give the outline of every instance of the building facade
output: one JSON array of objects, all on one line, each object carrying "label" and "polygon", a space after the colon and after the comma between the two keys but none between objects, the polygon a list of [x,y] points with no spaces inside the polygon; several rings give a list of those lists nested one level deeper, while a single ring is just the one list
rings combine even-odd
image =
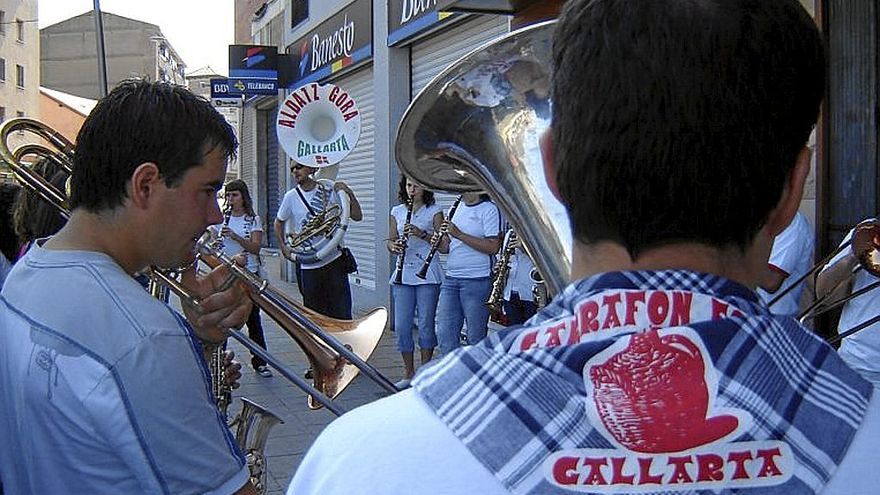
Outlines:
[{"label": "building facade", "polygon": [[[186,65],[156,25],[108,13],[102,11],[108,86],[110,90],[123,79],[138,78],[184,85]],[[99,98],[101,94],[99,86],[95,19],[93,10],[44,28],[40,31],[40,78],[42,86],[87,98]]]},{"label": "building facade", "polygon": [[38,117],[39,112],[40,50],[39,31],[37,27],[37,0],[16,1],[0,0],[0,121],[19,116]]},{"label": "building facade", "polygon": [[85,119],[97,103],[98,100],[83,98],[47,88],[40,87],[40,115],[39,120],[61,134],[70,141],[75,143],[79,131]]}]

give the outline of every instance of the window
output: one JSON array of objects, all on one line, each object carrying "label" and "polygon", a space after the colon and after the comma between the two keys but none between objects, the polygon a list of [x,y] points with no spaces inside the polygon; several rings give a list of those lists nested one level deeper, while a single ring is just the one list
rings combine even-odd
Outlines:
[{"label": "window", "polygon": [[16,64],[16,85],[20,88],[25,88],[25,71],[23,65]]},{"label": "window", "polygon": [[19,118],[25,117],[25,112],[21,111],[17,111],[16,113]]},{"label": "window", "polygon": [[5,121],[6,119],[6,108],[1,106],[0,107],[0,121]]},{"label": "window", "polygon": [[6,31],[6,19],[5,12],[6,11],[0,10],[0,34],[5,35]]},{"label": "window", "polygon": [[18,38],[16,38],[18,42],[24,42],[24,21],[20,20],[21,19],[16,19],[17,37]]},{"label": "window", "polygon": [[308,0],[291,0],[291,29],[296,28],[297,26],[308,18]]},{"label": "window", "polygon": [[5,58],[0,58],[0,81],[1,81],[5,82],[6,78],[6,63]]}]

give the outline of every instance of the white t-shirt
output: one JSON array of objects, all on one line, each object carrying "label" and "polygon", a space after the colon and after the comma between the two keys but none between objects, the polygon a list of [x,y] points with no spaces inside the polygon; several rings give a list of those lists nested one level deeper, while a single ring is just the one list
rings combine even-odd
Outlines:
[{"label": "white t-shirt", "polygon": [[533,292],[534,283],[531,278],[531,272],[534,267],[533,262],[523,250],[518,247],[510,259],[510,269],[504,293],[504,299],[510,300],[512,291],[517,291],[520,300],[527,301],[531,301],[534,299]]},{"label": "white t-shirt", "polygon": [[[252,217],[246,215],[239,216],[231,216],[229,220],[228,226],[235,234],[249,240],[251,232],[263,232],[260,218],[257,214]],[[231,238],[225,238],[223,241],[223,253],[230,257],[235,256],[245,251],[243,246]],[[246,268],[253,273],[258,273],[259,269],[259,255],[251,253],[246,253]],[[219,233],[222,227],[222,223],[211,227],[215,233]]]},{"label": "white t-shirt", "polygon": [[[501,483],[483,466],[413,390],[409,389],[354,410],[342,416],[325,429],[308,451],[289,485],[287,495],[357,494],[362,495],[400,495],[416,493],[423,495],[454,495],[461,494],[500,495],[509,493]],[[875,495],[880,485],[880,470],[876,469],[876,444],[880,434],[880,394],[875,393],[869,404],[866,417],[837,471],[821,493],[825,495]],[[760,493],[758,488],[749,492]]]},{"label": "white t-shirt", "polygon": [[[869,372],[872,376],[863,375],[875,382],[880,372],[880,323],[876,323],[844,339],[838,351],[842,359],[859,372]],[[837,330],[841,333],[877,315],[880,311],[880,289],[875,289],[849,301],[844,305]],[[857,291],[877,281],[876,277],[861,269],[854,276],[852,292]],[[850,252],[850,248],[846,248],[839,253],[826,264],[822,271],[842,258]],[[855,231],[851,230],[843,240],[842,244],[848,242]]]},{"label": "white t-shirt", "polygon": [[[426,275],[426,279],[420,279],[416,275],[423,265],[430,251],[430,237],[424,240],[410,235],[404,259],[402,281],[403,285],[442,284],[443,276],[439,263],[439,255],[433,258]],[[413,211],[410,223],[422,230],[430,233],[434,232],[433,219],[436,214],[442,214],[442,209],[435,203],[434,205],[421,207],[417,210]],[[398,237],[402,236],[406,219],[407,205],[401,204],[393,207],[390,214],[396,220]],[[397,261],[395,256],[395,265],[390,280],[391,284],[395,280]]]},{"label": "white t-shirt", "polygon": [[[301,191],[306,200],[316,212],[320,210],[320,206],[316,202],[315,198],[321,185],[320,184],[309,191],[304,191],[298,186],[288,191],[284,196],[277,213],[277,220],[284,222],[285,233],[300,232],[310,215],[309,209],[303,202],[297,190]],[[324,259],[313,263],[301,263],[301,269],[314,269],[322,267],[337,259],[341,254],[338,248]],[[327,206],[334,204],[339,205],[338,193],[331,189]],[[344,247],[344,240],[339,243],[340,248]]]},{"label": "white t-shirt", "polygon": [[[786,277],[777,292],[778,293],[785,290],[801,277],[808,272],[811,267],[814,249],[813,231],[806,218],[802,213],[797,212],[789,226],[775,238],[768,264]],[[799,286],[788,292],[785,296],[769,307],[774,314],[794,316],[800,312],[800,300],[806,284],[802,281]],[[758,288],[757,292],[766,304],[776,296]]]},{"label": "white t-shirt", "polygon": [[[501,230],[500,215],[497,207],[490,201],[483,201],[470,207],[461,201],[451,220],[463,233],[477,237],[497,237]],[[493,262],[493,256],[482,253],[472,248],[459,239],[451,238],[449,252],[446,263],[446,276],[458,278],[480,278],[489,276]]]},{"label": "white t-shirt", "polygon": [[234,493],[248,480],[248,469],[228,427],[212,400],[208,367],[201,355],[203,349],[181,315],[150,295],[110,257],[98,252],[46,250],[36,245],[14,266],[0,297],[0,473],[6,494],[44,493]]}]

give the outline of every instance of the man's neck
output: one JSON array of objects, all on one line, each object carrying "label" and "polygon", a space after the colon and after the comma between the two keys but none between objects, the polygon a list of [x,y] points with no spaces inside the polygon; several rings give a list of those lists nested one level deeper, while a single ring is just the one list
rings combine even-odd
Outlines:
[{"label": "man's neck", "polygon": [[301,190],[308,192],[314,189],[318,184],[314,179],[308,177],[299,183],[298,185]]},{"label": "man's neck", "polygon": [[713,274],[724,277],[751,288],[756,286],[756,275],[766,262],[766,257],[760,262],[760,252],[744,252],[736,247],[719,248],[702,244],[685,242],[666,245],[650,249],[641,254],[637,260],[632,260],[624,247],[616,243],[605,241],[589,245],[575,241],[572,266],[572,280],[577,280],[605,272],[639,270],[686,270]]},{"label": "man's neck", "polygon": [[113,217],[113,213],[95,214],[78,209],[73,211],[68,221],[62,229],[41,246],[47,249],[52,250],[89,251],[102,253],[111,257],[128,273],[134,273],[144,268],[146,264],[140,260],[138,239],[134,238],[130,235],[131,230],[124,227],[125,222]]}]

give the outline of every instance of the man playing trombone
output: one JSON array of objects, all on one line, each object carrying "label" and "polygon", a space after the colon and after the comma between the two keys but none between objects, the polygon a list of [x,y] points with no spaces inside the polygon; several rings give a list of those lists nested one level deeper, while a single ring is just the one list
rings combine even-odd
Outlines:
[{"label": "man playing trombone", "polygon": [[185,307],[186,318],[144,291],[131,275],[151,266],[170,268],[192,265],[197,241],[208,226],[224,220],[215,197],[225,178],[227,160],[238,147],[232,129],[207,101],[176,85],[126,80],[98,103],[79,132],[71,182],[69,222],[55,236],[39,241],[15,266],[0,295],[0,473],[5,493],[255,493],[243,457],[214,402],[200,340],[220,344],[231,327],[240,327],[250,311],[250,302],[238,284],[226,285],[228,268],[222,266],[199,278],[190,267],[182,277],[197,306]]},{"label": "man playing trombone", "polygon": [[[753,290],[766,267],[773,239],[789,223],[799,205],[811,161],[807,142],[824,93],[825,61],[820,31],[797,0],[568,0],[553,34],[551,92],[554,103],[551,128],[540,140],[548,186],[566,206],[573,232],[572,282],[524,326],[491,334],[483,343],[457,350],[416,375],[410,389],[347,414],[322,433],[301,464],[287,493],[432,494],[699,493],[872,494],[880,484],[874,453],[880,432],[880,399],[870,384],[840,360],[832,348],[793,319],[772,315]],[[501,60],[530,51],[506,38],[492,46]],[[464,87],[458,95],[478,94],[478,88]]]}]

